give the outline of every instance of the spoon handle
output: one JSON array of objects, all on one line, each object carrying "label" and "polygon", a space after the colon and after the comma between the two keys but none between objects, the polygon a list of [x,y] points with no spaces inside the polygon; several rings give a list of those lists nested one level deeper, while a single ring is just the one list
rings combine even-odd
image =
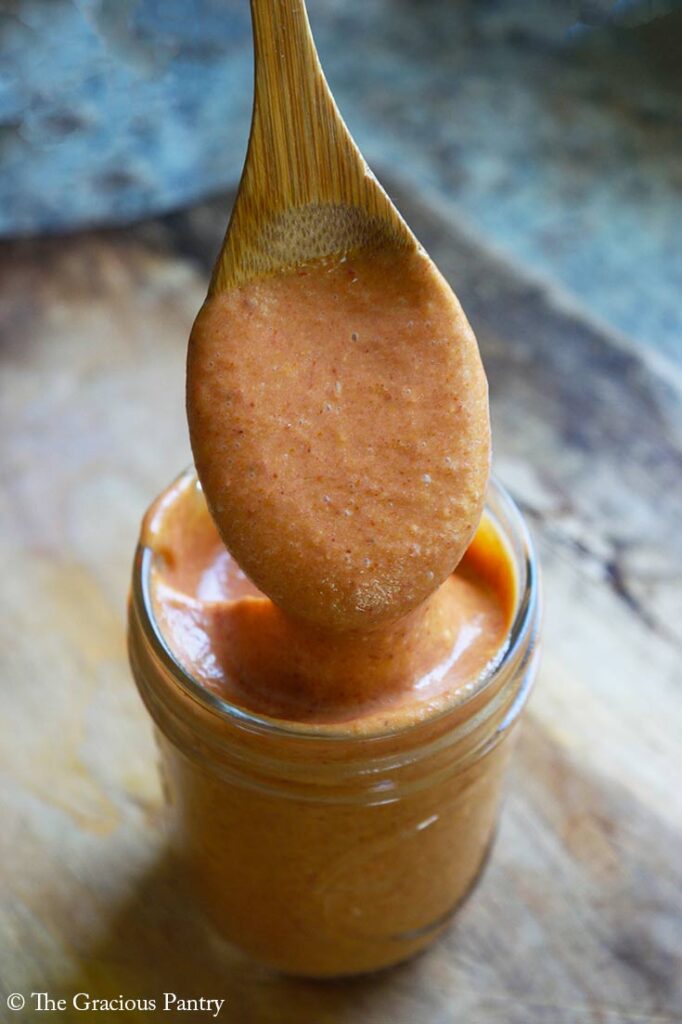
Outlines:
[{"label": "spoon handle", "polygon": [[255,56],[255,97],[250,146],[253,150],[253,171],[263,175],[262,188],[272,200],[276,196],[287,206],[300,206],[310,202],[341,198],[343,183],[352,188],[352,182],[342,183],[343,160],[353,168],[359,156],[341,118],[325,79],[311,33],[304,0],[251,0]]},{"label": "spoon handle", "polygon": [[[255,93],[249,145],[239,190],[223,247],[213,274],[209,294],[224,291],[255,275],[316,256],[316,235],[321,255],[368,243],[373,232],[378,236],[400,236],[404,244],[412,235],[372,174],[343,121],[324,76],[310,28],[304,0],[251,0],[255,61]],[[308,207],[309,219],[296,213]]]}]

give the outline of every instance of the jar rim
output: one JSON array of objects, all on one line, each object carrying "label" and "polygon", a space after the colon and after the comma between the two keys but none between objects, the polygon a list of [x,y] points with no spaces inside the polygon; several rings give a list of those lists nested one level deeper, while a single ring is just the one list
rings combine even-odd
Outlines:
[{"label": "jar rim", "polygon": [[[510,552],[517,575],[518,583],[514,613],[503,642],[475,679],[471,679],[464,697],[440,707],[425,719],[421,718],[397,728],[382,728],[357,734],[357,740],[364,742],[413,733],[427,722],[434,723],[452,712],[453,708],[462,709],[483,694],[521,651],[537,619],[539,610],[539,567],[534,545],[523,515],[507,490],[495,475],[491,474],[484,512],[491,516]],[[320,742],[351,741],[354,737],[344,727],[320,723],[301,723],[257,713],[219,696],[193,677],[175,657],[154,614],[150,582],[150,575],[154,554],[150,547],[139,541],[136,552],[132,582],[132,596],[138,611],[140,624],[155,655],[187,697],[198,703],[204,710],[227,720],[238,727],[276,737],[288,737],[292,739],[313,739]],[[197,478],[193,466],[180,473],[176,482]]]}]

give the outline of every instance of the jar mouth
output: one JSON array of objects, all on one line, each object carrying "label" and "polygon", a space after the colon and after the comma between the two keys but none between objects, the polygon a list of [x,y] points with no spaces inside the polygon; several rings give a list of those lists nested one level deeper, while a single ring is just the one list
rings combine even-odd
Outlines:
[{"label": "jar mouth", "polygon": [[[370,729],[354,736],[343,724],[298,722],[257,713],[220,696],[195,679],[175,657],[154,614],[150,580],[154,551],[140,542],[136,551],[132,583],[132,596],[143,632],[155,655],[181,690],[205,710],[247,730],[277,737],[310,738],[319,741],[366,741],[411,733],[446,716],[456,707],[459,711],[481,696],[522,653],[537,627],[539,611],[539,569],[533,541],[523,516],[510,494],[493,474],[490,479],[485,509],[507,547],[514,567],[517,583],[514,611],[504,640],[480,673],[467,684],[466,691],[459,690],[453,698],[427,716],[399,726]],[[177,482],[197,477],[191,466],[180,474]],[[522,706],[528,693],[523,691],[514,703]],[[524,690],[530,690],[531,678]]]}]

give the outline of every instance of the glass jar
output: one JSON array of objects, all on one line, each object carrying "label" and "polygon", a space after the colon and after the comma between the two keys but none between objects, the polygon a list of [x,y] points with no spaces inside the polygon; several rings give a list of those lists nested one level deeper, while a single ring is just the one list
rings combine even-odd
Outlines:
[{"label": "glass jar", "polygon": [[271,719],[226,702],[193,679],[174,658],[153,615],[149,581],[153,553],[139,545],[134,563],[129,622],[129,653],[134,678],[156,727],[174,846],[209,916],[227,939],[264,963],[288,973],[317,977],[349,975],[388,966],[414,954],[440,933],[479,877],[494,836],[504,774],[517,724],[534,679],[538,657],[539,599],[537,565],[526,526],[515,504],[498,483],[491,482],[486,512],[506,544],[517,575],[516,605],[507,638],[497,657],[443,710],[398,731],[358,736],[340,726],[319,728]]}]

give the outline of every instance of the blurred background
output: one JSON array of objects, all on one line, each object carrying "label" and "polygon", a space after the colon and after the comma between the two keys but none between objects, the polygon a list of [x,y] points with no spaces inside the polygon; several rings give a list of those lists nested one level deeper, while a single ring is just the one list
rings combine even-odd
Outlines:
[{"label": "blurred background", "polygon": [[[309,13],[327,76],[352,133],[378,175],[444,202],[502,253],[579,296],[595,317],[673,360],[682,360],[681,128],[682,14],[679,3],[647,0],[310,0]],[[5,0],[0,6],[0,235],[72,231],[83,226],[122,223],[184,206],[238,181],[250,120],[252,63],[248,2],[244,0]]]}]

